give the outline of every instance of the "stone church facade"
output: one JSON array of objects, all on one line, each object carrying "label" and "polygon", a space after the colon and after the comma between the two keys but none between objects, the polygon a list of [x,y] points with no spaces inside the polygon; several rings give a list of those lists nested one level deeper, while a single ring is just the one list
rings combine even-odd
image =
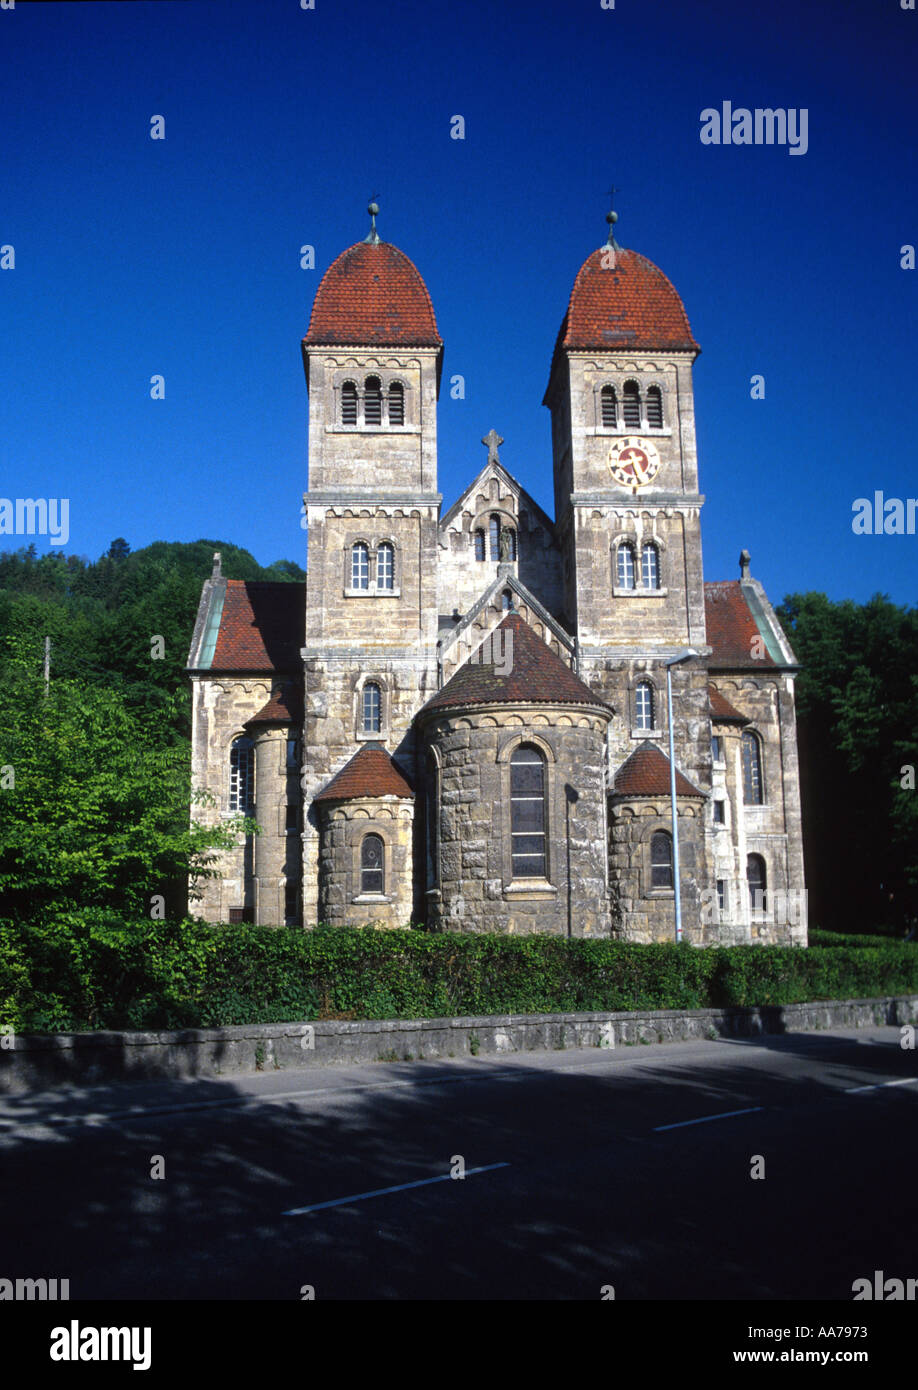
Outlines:
[{"label": "stone church facade", "polygon": [[[309,403],[308,574],[306,584],[233,582],[221,576],[219,555],[203,590],[187,668],[193,685],[193,777],[216,801],[209,816],[253,815],[262,833],[241,838],[191,910],[213,921],[402,925],[412,923],[456,931],[529,932],[653,941],[675,937],[671,783],[675,782],[683,936],[694,944],[761,942],[807,944],[794,696],[795,658],[744,550],[738,580],[710,583],[703,578],[692,369],[698,351],[681,298],[660,269],[610,237],[578,270],[555,345],[544,400],[551,417],[556,519],[548,516],[500,461],[500,436],[490,430],[485,465],[447,512],[437,489],[437,406],[444,353],[430,296],[413,262],[371,233],[336,258],[320,282],[302,349]],[[668,755],[672,719],[675,778]]]}]

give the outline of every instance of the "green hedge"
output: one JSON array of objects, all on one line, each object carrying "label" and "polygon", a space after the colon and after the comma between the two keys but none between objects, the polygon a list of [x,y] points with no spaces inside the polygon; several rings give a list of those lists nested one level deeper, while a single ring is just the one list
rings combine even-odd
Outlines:
[{"label": "green hedge", "polygon": [[771,1005],[824,999],[918,992],[918,948],[882,942],[867,950],[854,947],[777,948],[765,947],[697,948],[667,944],[645,946],[601,940],[566,940],[553,937],[439,934],[411,930],[263,928],[195,922],[122,921],[102,911],[62,915],[40,925],[0,921],[0,1025],[31,1032],[194,1027],[323,1019],[402,1018],[476,1014],[695,1008],[728,1005]]},{"label": "green hedge", "polygon": [[917,943],[909,943],[901,935],[897,936],[882,933],[864,934],[840,933],[828,931],[817,928],[810,928],[808,932],[809,946],[831,947],[874,948],[887,945],[898,945],[904,947]]}]

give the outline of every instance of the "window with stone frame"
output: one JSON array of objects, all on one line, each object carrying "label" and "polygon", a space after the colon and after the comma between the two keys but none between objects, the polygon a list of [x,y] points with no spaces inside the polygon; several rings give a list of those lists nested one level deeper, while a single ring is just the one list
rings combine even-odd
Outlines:
[{"label": "window with stone frame", "polygon": [[541,751],[533,745],[521,744],[510,757],[511,833],[512,879],[533,878],[547,879],[547,783],[545,758]]},{"label": "window with stone frame", "polygon": [[490,558],[493,562],[499,559],[501,519],[496,513],[490,517],[489,526]]},{"label": "window with stone frame", "polygon": [[229,811],[249,815],[254,807],[254,770],[255,752],[252,738],[245,736],[234,739],[230,749],[230,774]]},{"label": "window with stone frame", "polygon": [[362,729],[364,733],[377,734],[381,732],[382,722],[382,703],[381,688],[379,684],[373,681],[369,681],[363,686],[362,697]]},{"label": "window with stone frame", "polygon": [[351,549],[351,564],[350,585],[351,589],[369,589],[369,548],[365,542],[356,542]]},{"label": "window with stone frame", "polygon": [[659,590],[660,584],[659,549],[653,542],[647,542],[642,546],[641,559],[642,587],[646,590]]},{"label": "window with stone frame", "polygon": [[476,561],[482,562],[486,560],[486,546],[485,533],[482,528],[477,528],[474,533],[474,551]]},{"label": "window with stone frame", "polygon": [[635,554],[634,549],[630,542],[624,542],[618,546],[616,561],[617,567],[617,587],[621,590],[633,590],[635,586]]},{"label": "window with stone frame", "polygon": [[653,833],[651,840],[650,854],[651,870],[651,889],[673,889],[673,871],[672,836],[668,831],[658,830]]},{"label": "window with stone frame", "polygon": [[365,894],[383,894],[385,890],[385,849],[382,837],[374,833],[364,835],[360,848],[360,893]]},{"label": "window with stone frame", "polygon": [[764,858],[755,852],[747,856],[747,882],[750,898],[750,905],[753,912],[762,912],[766,911],[767,872]]},{"label": "window with stone frame", "polygon": [[601,395],[601,423],[604,428],[615,428],[618,422],[617,397],[614,386],[607,385],[602,388]]},{"label": "window with stone frame", "polygon": [[762,747],[760,738],[753,731],[745,731],[742,736],[741,745],[742,751],[743,785],[744,802],[748,805],[764,805],[764,789]]},{"label": "window with stone frame", "polygon": [[391,543],[383,542],[378,546],[376,554],[376,583],[377,591],[389,591],[394,589],[394,549]]},{"label": "window with stone frame", "polygon": [[642,731],[652,731],[655,727],[655,710],[654,689],[652,683],[648,681],[641,681],[635,688],[634,697],[635,729]]}]

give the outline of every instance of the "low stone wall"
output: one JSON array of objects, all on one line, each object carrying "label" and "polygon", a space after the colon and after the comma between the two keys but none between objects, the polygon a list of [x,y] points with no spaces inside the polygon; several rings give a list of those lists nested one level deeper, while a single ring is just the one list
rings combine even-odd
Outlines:
[{"label": "low stone wall", "polygon": [[486,1016],[412,1020],[332,1021],[259,1025],[170,1032],[105,1032],[7,1037],[0,1049],[0,1092],[12,1094],[70,1082],[83,1086],[121,1080],[213,1078],[247,1073],[333,1064],[426,1060],[551,1049],[609,1047],[858,1027],[918,1023],[918,995],[749,1008]]}]

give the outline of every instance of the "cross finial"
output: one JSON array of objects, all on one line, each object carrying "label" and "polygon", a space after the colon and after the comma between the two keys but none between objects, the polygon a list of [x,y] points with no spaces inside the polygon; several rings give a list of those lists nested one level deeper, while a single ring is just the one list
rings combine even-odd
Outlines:
[{"label": "cross finial", "polygon": [[481,442],[488,447],[488,463],[499,463],[498,446],[503,445],[504,439],[498,435],[496,431],[492,428],[487,435],[482,438]]},{"label": "cross finial", "polygon": [[614,234],[614,227],[618,220],[618,213],[615,212],[613,206],[615,193],[622,190],[613,184],[607,192],[610,199],[610,209],[606,216],[606,220],[609,226],[608,241],[608,245],[617,250],[621,249],[616,240]]}]

